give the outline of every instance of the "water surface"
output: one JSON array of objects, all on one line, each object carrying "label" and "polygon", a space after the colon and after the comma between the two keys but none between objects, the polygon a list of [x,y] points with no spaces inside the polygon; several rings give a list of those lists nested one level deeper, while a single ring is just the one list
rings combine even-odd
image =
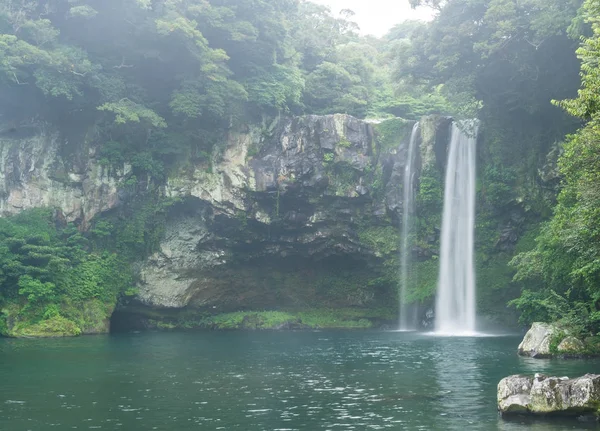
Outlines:
[{"label": "water surface", "polygon": [[518,357],[515,352],[519,337],[442,338],[412,333],[377,332],[189,332],[128,334],[55,340],[22,340],[0,339],[0,430],[23,431],[87,429],[140,431],[145,430],[446,430],[538,430],[543,431],[599,429],[595,423],[563,422],[505,422],[498,418],[495,401],[497,381],[508,374],[544,372],[551,374],[575,376],[600,370],[600,361],[535,360]]}]

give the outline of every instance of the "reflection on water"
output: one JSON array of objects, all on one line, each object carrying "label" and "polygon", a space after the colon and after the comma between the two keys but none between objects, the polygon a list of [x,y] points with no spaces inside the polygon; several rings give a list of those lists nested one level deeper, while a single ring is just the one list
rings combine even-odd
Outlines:
[{"label": "reflection on water", "polygon": [[185,431],[190,430],[461,430],[503,431],[586,429],[599,429],[594,423],[506,422],[498,419],[495,402],[497,381],[508,374],[541,372],[573,376],[600,369],[598,361],[538,361],[516,357],[515,351],[520,339],[513,337],[487,338],[442,338],[413,333],[383,332],[304,332],[270,333],[153,333],[57,340],[0,340],[0,430],[49,430],[94,429],[140,431],[153,430]]},{"label": "reflection on water", "polygon": [[481,409],[483,391],[481,387],[482,379],[479,368],[481,360],[480,356],[481,350],[477,348],[478,339],[474,338],[463,338],[459,339],[443,338],[437,341],[434,348],[435,355],[433,362],[441,395],[440,400],[440,405],[443,410],[443,416],[440,416],[436,422],[436,428],[443,429],[447,422],[447,417],[452,417],[452,422],[457,425],[461,423],[463,427],[472,427],[478,421],[478,413]]}]

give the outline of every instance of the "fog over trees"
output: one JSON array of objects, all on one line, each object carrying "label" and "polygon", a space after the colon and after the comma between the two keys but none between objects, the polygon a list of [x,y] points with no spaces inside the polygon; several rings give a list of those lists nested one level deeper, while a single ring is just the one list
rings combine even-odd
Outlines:
[{"label": "fog over trees", "polygon": [[[563,320],[583,334],[600,332],[600,23],[600,0],[410,0],[414,7],[433,7],[436,16],[431,22],[409,21],[399,23],[383,37],[361,36],[350,9],[337,16],[325,7],[304,0],[0,0],[0,137],[25,138],[29,127],[59,130],[62,155],[76,164],[78,155],[93,148],[106,169],[129,165],[132,173],[122,186],[134,196],[119,220],[97,219],[88,226],[57,223],[50,209],[39,209],[0,219],[0,333],[6,333],[6,316],[42,326],[46,320],[68,326],[84,318],[70,307],[78,301],[93,299],[107,309],[135,294],[135,274],[129,263],[154,251],[161,237],[167,203],[158,192],[171,173],[193,163],[210,169],[215,154],[224,151],[225,135],[246,125],[264,123],[275,117],[343,113],[363,119],[403,118],[412,121],[431,114],[481,119],[485,165],[479,171],[477,244],[479,266],[502,275],[490,278],[490,292],[518,309],[522,322]],[[521,241],[515,250],[498,250],[498,223],[515,207],[523,208],[525,220],[519,227]],[[544,168],[555,169],[552,186],[540,181]],[[431,300],[431,291],[413,294],[420,300]],[[94,129],[94,142],[81,138]]]}]

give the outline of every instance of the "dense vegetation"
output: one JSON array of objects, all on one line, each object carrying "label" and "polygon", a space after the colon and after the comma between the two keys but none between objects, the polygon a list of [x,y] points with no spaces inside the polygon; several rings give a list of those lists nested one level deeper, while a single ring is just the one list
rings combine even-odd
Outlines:
[{"label": "dense vegetation", "polygon": [[534,250],[519,254],[513,261],[518,269],[516,278],[527,282],[528,287],[514,304],[522,310],[524,320],[563,321],[581,331],[596,333],[600,330],[600,125],[600,0],[586,0],[580,15],[592,26],[593,34],[583,38],[577,54],[581,62],[582,86],[576,99],[553,102],[572,115],[580,118],[586,123],[581,129],[568,137],[559,161],[559,168],[563,179],[562,186],[552,219],[543,225]]},{"label": "dense vegetation", "polygon": [[95,249],[94,244],[82,235],[74,226],[57,222],[49,209],[27,211],[10,219],[0,218],[0,301],[5,303],[0,314],[0,333],[16,336],[66,334],[77,335],[83,332],[88,333],[103,332],[105,322],[110,317],[120,294],[133,294],[133,281],[126,262],[113,253]]},{"label": "dense vegetation", "polygon": [[[389,44],[376,39],[359,37],[350,11],[336,19],[323,6],[292,0],[267,0],[171,1],[130,0],[86,1],[49,0],[44,2],[3,0],[0,4],[0,112],[4,122],[18,124],[26,120],[47,121],[61,125],[64,132],[75,135],[96,126],[94,139],[101,143],[106,164],[119,165],[126,161],[132,164],[137,175],[147,174],[160,181],[168,167],[179,161],[207,158],[213,146],[221,141],[223,131],[242,123],[258,121],[264,116],[288,113],[346,113],[361,117],[399,106],[390,78]],[[429,110],[420,104],[412,115],[440,111],[438,105]]]},{"label": "dense vegetation", "polygon": [[[298,0],[46,0],[0,0],[0,137],[25,124],[49,124],[61,131],[65,158],[94,146],[106,168],[132,166],[122,186],[136,196],[122,212],[97,221],[87,233],[57,219],[51,212],[39,211],[0,221],[0,303],[4,319],[0,319],[1,330],[27,336],[26,321],[33,333],[71,325],[66,333],[93,332],[94,322],[104,319],[133,284],[129,261],[152,251],[160,238],[163,209],[170,204],[156,192],[172,170],[190,164],[210,166],[227,130],[281,115],[346,113],[359,117],[399,117],[415,120],[426,114],[445,114],[482,119],[477,221],[477,269],[481,287],[480,309],[499,313],[498,304],[512,300],[525,322],[562,319],[579,331],[596,334],[600,329],[600,255],[598,227],[600,220],[599,109],[600,1],[594,0],[485,0],[412,0],[413,5],[433,7],[438,13],[431,23],[407,22],[396,25],[383,39],[360,35],[349,10],[335,17],[324,7]],[[422,302],[431,298],[437,275],[435,234],[441,209],[441,175],[429,170],[421,175],[417,245],[429,259],[420,261],[411,297]]]},{"label": "dense vegetation", "polygon": [[[44,243],[35,246],[56,247],[72,239],[66,228],[82,242],[77,247],[61,251],[52,259],[28,260],[29,266],[10,269],[10,262],[21,259],[22,250],[7,245],[7,263],[0,263],[0,270],[12,275],[1,283],[2,319],[9,323],[0,332],[16,335],[26,332],[53,332],[52,318],[63,318],[76,323],[67,333],[88,332],[83,318],[73,319],[68,315],[91,299],[98,299],[106,311],[98,314],[105,318],[113,310],[118,296],[126,293],[132,282],[107,280],[104,267],[110,265],[121,280],[131,279],[131,269],[126,265],[154,250],[164,228],[163,210],[172,203],[160,196],[160,188],[170,171],[193,163],[211,169],[212,156],[222,148],[226,132],[244,124],[258,123],[265,118],[288,114],[348,113],[358,117],[394,115],[399,104],[407,108],[405,96],[397,96],[392,85],[390,44],[373,38],[360,37],[349,10],[336,18],[323,6],[292,0],[147,1],[1,0],[0,11],[0,137],[16,138],[23,127],[47,127],[60,131],[63,158],[76,166],[82,154],[92,147],[105,169],[131,167],[120,185],[131,199],[119,212],[93,221],[92,226],[55,226],[51,212],[35,216],[34,227],[16,220],[4,220],[9,226],[20,225],[19,241],[35,241],[36,226],[46,226]],[[408,99],[415,107],[403,114],[414,118],[425,113],[442,112],[443,99],[434,97],[436,104],[418,103],[419,95]],[[75,274],[83,273],[97,286],[76,294],[71,291]],[[43,274],[30,269],[35,266],[47,268]],[[401,32],[387,42],[406,37]],[[7,234],[7,244],[16,239]],[[106,263],[109,257],[120,265]]]}]

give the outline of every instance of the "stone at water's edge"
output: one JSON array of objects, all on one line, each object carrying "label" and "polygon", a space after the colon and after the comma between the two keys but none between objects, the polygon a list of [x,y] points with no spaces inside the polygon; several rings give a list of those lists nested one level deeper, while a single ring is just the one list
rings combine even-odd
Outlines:
[{"label": "stone at water's edge", "polygon": [[515,375],[504,378],[499,382],[497,392],[498,410],[504,416],[520,414],[577,416],[590,415],[598,417],[600,413],[600,374],[587,374],[581,377],[570,379],[566,377],[552,377],[536,374],[534,377]]},{"label": "stone at water's edge", "polygon": [[547,358],[552,356],[550,349],[550,344],[553,336],[557,333],[557,329],[552,325],[547,323],[535,322],[526,334],[523,340],[519,345],[518,350],[519,355],[528,356],[535,358]]},{"label": "stone at water's edge", "polygon": [[584,351],[585,347],[584,343],[580,340],[572,336],[568,336],[561,341],[557,348],[558,353],[565,354],[578,354]]},{"label": "stone at water's edge", "polygon": [[498,385],[497,395],[498,399],[498,410],[504,413],[526,413],[530,402],[530,394],[533,378],[527,376],[516,375],[502,379]]},{"label": "stone at water's edge", "polygon": [[583,341],[569,334],[569,330],[552,324],[547,323],[535,322],[531,327],[518,347],[518,354],[522,356],[527,356],[538,359],[549,358],[557,356],[564,357],[572,357],[593,356],[597,354],[592,353],[598,348],[591,345],[587,346]]}]

